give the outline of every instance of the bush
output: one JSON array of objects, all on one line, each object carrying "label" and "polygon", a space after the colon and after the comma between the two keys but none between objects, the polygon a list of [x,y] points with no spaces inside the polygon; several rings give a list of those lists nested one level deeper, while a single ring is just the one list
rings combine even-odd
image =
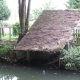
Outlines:
[{"label": "bush", "polygon": [[15,36],[19,35],[20,31],[20,23],[17,22],[12,25],[13,29],[13,35]]},{"label": "bush", "polygon": [[6,54],[11,50],[12,46],[10,44],[6,45],[8,44],[0,44],[0,55],[2,55]]},{"label": "bush", "polygon": [[76,47],[71,47],[71,48],[67,50],[63,50],[63,52],[64,56],[60,59],[64,62],[65,66],[73,67],[71,66],[76,67],[80,67],[80,46]]}]

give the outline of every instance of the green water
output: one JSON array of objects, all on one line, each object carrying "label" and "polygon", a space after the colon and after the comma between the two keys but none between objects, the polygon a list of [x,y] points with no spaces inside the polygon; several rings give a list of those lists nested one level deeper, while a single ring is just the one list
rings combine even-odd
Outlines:
[{"label": "green water", "polygon": [[80,80],[80,73],[79,72],[69,71],[58,70],[52,67],[40,66],[39,66],[35,64],[37,66],[23,65],[19,64],[21,65],[14,65],[10,64],[0,63],[0,80]]}]

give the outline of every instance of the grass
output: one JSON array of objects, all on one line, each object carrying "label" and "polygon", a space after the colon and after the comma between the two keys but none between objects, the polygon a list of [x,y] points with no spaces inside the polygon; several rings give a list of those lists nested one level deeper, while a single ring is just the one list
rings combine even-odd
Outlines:
[{"label": "grass", "polygon": [[[1,36],[1,39],[4,40],[10,40],[9,35],[5,35],[7,36]],[[11,40],[13,40],[18,38],[18,36],[11,36]]]}]

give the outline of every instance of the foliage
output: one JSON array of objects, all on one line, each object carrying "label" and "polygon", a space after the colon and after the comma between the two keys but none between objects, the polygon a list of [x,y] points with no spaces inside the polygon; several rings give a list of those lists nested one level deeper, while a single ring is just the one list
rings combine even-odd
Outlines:
[{"label": "foliage", "polygon": [[69,9],[76,9],[80,8],[80,0],[70,0],[68,1],[67,2],[66,7]]},{"label": "foliage", "polygon": [[4,21],[0,21],[0,25],[3,26],[3,25],[6,26],[10,26],[10,24]]},{"label": "foliage", "polygon": [[47,3],[43,5],[43,6],[38,9],[36,8],[37,9],[33,10],[33,14],[32,16],[33,18],[32,17],[33,20],[37,19],[40,14],[41,14],[43,10],[48,10],[55,9],[49,5],[51,5],[51,2],[47,2]]},{"label": "foliage", "polygon": [[70,50],[69,48],[67,52],[67,50],[63,50],[64,56],[61,58],[62,60],[65,64],[67,66],[72,67],[70,66],[80,67],[80,46],[76,47],[71,47]]},{"label": "foliage", "polygon": [[[18,36],[20,32],[21,28],[20,27],[20,23],[18,22],[14,23],[12,26],[13,30],[13,34],[14,36]],[[29,30],[31,28],[32,24],[29,24],[28,29]]]},{"label": "foliage", "polygon": [[13,29],[13,35],[15,36],[19,35],[20,31],[20,24],[17,22],[12,25]]},{"label": "foliage", "polygon": [[0,0],[0,20],[7,20],[8,19],[10,15],[10,11],[8,7],[4,1],[5,0]]},{"label": "foliage", "polygon": [[29,31],[33,23],[30,23],[28,26],[28,29]]},{"label": "foliage", "polygon": [[7,54],[12,47],[9,43],[8,45],[6,44],[0,44],[0,55],[3,54],[1,55]]}]

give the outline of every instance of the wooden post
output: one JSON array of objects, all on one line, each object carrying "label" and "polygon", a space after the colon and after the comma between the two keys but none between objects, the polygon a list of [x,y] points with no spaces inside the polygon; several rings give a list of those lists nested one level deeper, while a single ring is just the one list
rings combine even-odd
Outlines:
[{"label": "wooden post", "polygon": [[27,56],[26,54],[26,59],[29,63],[31,60],[29,51],[26,52]]},{"label": "wooden post", "polygon": [[4,24],[2,24],[2,35],[4,38]]},{"label": "wooden post", "polygon": [[9,39],[11,42],[11,27],[9,27]]},{"label": "wooden post", "polygon": [[62,51],[59,57],[59,67],[61,69],[65,69],[65,65],[63,64],[61,59],[60,58],[62,58],[63,54]]},{"label": "wooden post", "polygon": [[1,26],[0,28],[0,41],[1,39]]}]

